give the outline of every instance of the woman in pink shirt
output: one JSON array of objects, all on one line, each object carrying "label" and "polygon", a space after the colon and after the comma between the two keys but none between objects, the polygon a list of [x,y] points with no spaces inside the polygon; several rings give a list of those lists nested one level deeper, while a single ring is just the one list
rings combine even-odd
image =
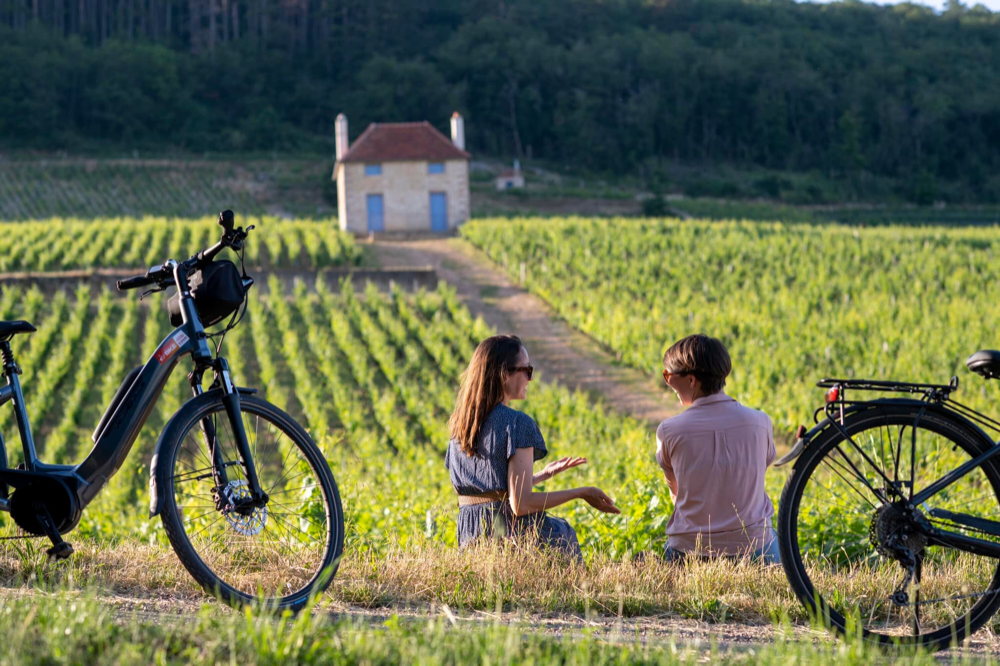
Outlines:
[{"label": "woman in pink shirt", "polygon": [[778,563],[780,558],[771,520],[775,510],[764,489],[765,471],[775,457],[772,424],[766,413],[743,406],[724,393],[725,380],[732,368],[729,354],[722,341],[698,333],[680,340],[668,349],[663,360],[665,381],[687,408],[683,413],[663,421],[657,429],[656,459],[664,473],[675,507],[666,529],[669,538],[664,555],[668,561],[677,561],[690,552],[709,557],[751,555],[768,563]]}]

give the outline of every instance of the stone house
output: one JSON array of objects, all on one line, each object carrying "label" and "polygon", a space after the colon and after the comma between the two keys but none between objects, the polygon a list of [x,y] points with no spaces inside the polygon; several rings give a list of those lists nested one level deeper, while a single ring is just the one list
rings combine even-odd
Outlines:
[{"label": "stone house", "polygon": [[503,172],[496,177],[495,182],[496,190],[501,191],[509,189],[519,189],[524,188],[525,184],[524,178],[521,172],[520,167],[519,160],[514,159],[513,169]]},{"label": "stone house", "polygon": [[457,112],[451,117],[451,140],[427,122],[395,123],[372,123],[353,144],[349,144],[347,117],[341,113],[336,120],[336,162],[332,179],[337,181],[339,225],[341,229],[358,234],[385,232],[447,232],[465,221],[469,215],[469,153],[465,151],[464,121]]}]

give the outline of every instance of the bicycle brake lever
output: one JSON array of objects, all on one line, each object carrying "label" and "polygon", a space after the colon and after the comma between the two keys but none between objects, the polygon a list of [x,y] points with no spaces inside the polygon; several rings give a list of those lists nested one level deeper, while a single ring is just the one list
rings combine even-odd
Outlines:
[{"label": "bicycle brake lever", "polygon": [[151,289],[144,292],[139,297],[140,301],[143,300],[147,296],[159,292],[164,291],[167,287],[158,287],[160,288]]}]

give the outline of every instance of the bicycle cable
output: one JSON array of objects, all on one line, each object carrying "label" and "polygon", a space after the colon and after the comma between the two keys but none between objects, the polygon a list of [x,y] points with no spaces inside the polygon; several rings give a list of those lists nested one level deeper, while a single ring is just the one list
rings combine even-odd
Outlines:
[{"label": "bicycle cable", "polygon": [[0,541],[15,540],[19,540],[37,538],[43,538],[46,536],[44,535],[22,534],[24,535],[8,536],[0,536]]},{"label": "bicycle cable", "polygon": [[[226,334],[241,322],[248,308],[248,290],[244,295],[243,303],[233,314],[225,328],[210,334],[206,334],[206,339],[220,338],[216,347],[216,357],[220,354],[221,350]],[[248,277],[245,267],[245,243],[239,251],[235,251],[240,260],[242,277],[243,279]]]},{"label": "bicycle cable", "polygon": [[997,590],[974,593],[952,597],[944,597],[925,601],[915,602],[915,605],[923,605],[933,603],[939,603],[945,601],[956,601],[966,599],[995,595],[1000,593],[1000,589]]}]

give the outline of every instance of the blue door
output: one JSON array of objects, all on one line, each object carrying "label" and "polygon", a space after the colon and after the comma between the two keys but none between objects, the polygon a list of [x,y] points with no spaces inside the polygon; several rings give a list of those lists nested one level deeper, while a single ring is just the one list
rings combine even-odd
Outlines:
[{"label": "blue door", "polygon": [[367,208],[368,232],[380,232],[384,231],[384,215],[383,198],[382,194],[367,194]]},{"label": "blue door", "polygon": [[447,207],[447,202],[446,193],[430,193],[431,225],[431,230],[435,232],[444,232],[448,230]]}]

